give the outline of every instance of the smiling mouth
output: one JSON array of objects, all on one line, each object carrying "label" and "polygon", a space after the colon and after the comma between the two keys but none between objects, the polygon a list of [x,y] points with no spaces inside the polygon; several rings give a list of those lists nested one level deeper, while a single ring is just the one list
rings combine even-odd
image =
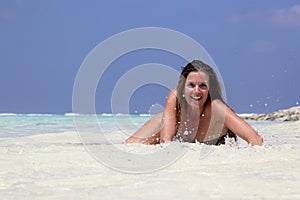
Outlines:
[{"label": "smiling mouth", "polygon": [[197,100],[198,101],[202,99],[202,96],[196,96],[192,95],[191,97],[193,100]]}]

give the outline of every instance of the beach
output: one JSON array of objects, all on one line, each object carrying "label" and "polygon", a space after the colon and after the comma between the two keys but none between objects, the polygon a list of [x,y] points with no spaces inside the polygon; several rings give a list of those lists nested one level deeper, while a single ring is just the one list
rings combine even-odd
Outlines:
[{"label": "beach", "polygon": [[[299,43],[300,27],[300,1],[264,1],[260,0],[244,1],[115,1],[50,1],[0,0],[0,92],[0,200],[190,200],[300,200],[300,47]],[[155,145],[131,144],[138,141],[160,144]],[[252,146],[244,140],[260,145]],[[153,117],[153,121],[140,128]],[[239,116],[252,126],[249,127]]]},{"label": "beach", "polygon": [[[287,122],[275,121],[247,121],[264,137],[264,145],[251,147],[241,139],[236,142],[228,141],[226,145],[212,146],[196,143],[177,144],[185,151],[181,156],[159,169],[137,173],[133,171],[127,172],[105,165],[91,153],[74,127],[72,116],[44,116],[30,117],[24,116],[24,124],[28,129],[27,134],[20,132],[25,127],[16,127],[17,122],[13,124],[8,122],[3,125],[5,118],[1,116],[2,122],[0,140],[0,193],[1,199],[172,199],[300,199],[300,121]],[[140,151],[145,155],[154,151],[160,151],[162,147],[158,145],[153,146],[138,144],[124,145],[121,141],[127,137],[110,126],[111,116],[99,117],[105,124],[104,129],[111,134],[109,138],[116,142],[109,144],[96,144],[103,149],[113,146],[122,151],[127,151],[134,154]],[[138,117],[140,125],[144,121],[145,117]],[[28,125],[26,119],[32,122],[35,118],[35,123]],[[15,121],[17,116],[12,116],[10,120]],[[34,127],[39,127],[35,132]]]}]

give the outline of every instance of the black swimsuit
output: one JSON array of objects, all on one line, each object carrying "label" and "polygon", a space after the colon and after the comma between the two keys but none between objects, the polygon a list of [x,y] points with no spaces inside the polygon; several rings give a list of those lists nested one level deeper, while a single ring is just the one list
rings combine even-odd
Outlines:
[{"label": "black swimsuit", "polygon": [[210,145],[218,145],[225,144],[226,139],[227,137],[232,138],[234,138],[235,141],[237,141],[237,137],[232,131],[228,129],[227,133],[226,134],[221,136],[218,138],[211,140],[202,142],[205,144]]},{"label": "black swimsuit", "polygon": [[[200,142],[208,145],[220,145],[225,144],[226,139],[227,137],[232,138],[234,138],[235,141],[237,141],[237,136],[230,130],[228,130],[226,134],[221,136],[218,138],[202,142]],[[176,134],[174,137],[174,140],[182,142],[185,142],[180,136]]]}]

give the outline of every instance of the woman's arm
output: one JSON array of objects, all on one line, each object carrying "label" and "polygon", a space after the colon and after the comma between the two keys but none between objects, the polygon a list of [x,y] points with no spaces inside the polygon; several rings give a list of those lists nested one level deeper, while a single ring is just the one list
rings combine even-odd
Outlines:
[{"label": "woman's arm", "polygon": [[162,119],[163,113],[158,113],[149,120],[140,128],[131,136],[127,139],[126,139],[125,143],[133,143],[152,144],[158,144],[159,142],[159,136],[162,125]]},{"label": "woman's arm", "polygon": [[173,90],[169,92],[166,102],[163,115],[162,128],[160,134],[160,143],[169,142],[167,141],[172,141],[173,138],[176,133],[176,100],[177,98],[176,91],[174,88]]},{"label": "woman's arm", "polygon": [[246,141],[251,145],[261,145],[263,144],[263,140],[261,136],[244,120],[237,115],[234,111],[222,102],[220,100],[216,100],[213,102],[213,106],[222,112],[221,110],[225,110],[225,126],[229,129],[234,133]]},{"label": "woman's arm", "polygon": [[156,144],[160,142],[163,143],[163,142],[172,141],[173,136],[175,135],[176,129],[175,124],[176,126],[176,90],[172,90],[168,95],[165,106],[164,112],[162,113],[157,114],[148,121],[139,129],[131,136],[127,139],[126,139],[125,143],[135,143],[152,144]]}]

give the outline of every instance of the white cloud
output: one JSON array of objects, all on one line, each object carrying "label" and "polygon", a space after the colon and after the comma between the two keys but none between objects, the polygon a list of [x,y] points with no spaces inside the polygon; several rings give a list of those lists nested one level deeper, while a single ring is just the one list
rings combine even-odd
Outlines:
[{"label": "white cloud", "polygon": [[277,27],[290,28],[296,27],[300,27],[300,5],[295,5],[291,7],[286,9],[277,9],[269,10],[265,12],[247,12],[239,13],[232,15],[229,19],[230,22],[236,24],[246,24],[250,23],[261,24],[266,24]]},{"label": "white cloud", "polygon": [[288,9],[278,9],[273,11],[271,16],[270,17],[270,21],[273,25],[281,27],[300,27],[300,5],[294,5],[294,6]]}]

